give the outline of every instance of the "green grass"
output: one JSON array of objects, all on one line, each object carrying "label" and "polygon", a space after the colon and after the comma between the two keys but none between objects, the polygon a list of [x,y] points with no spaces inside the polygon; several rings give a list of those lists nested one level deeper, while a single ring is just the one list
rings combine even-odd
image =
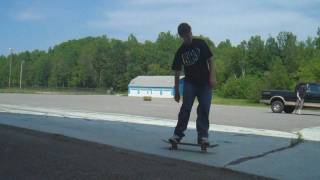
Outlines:
[{"label": "green grass", "polygon": [[227,98],[223,98],[218,96],[214,96],[212,103],[214,104],[229,105],[246,106],[261,107],[265,107],[265,105],[258,103],[245,99],[237,99]]},{"label": "green grass", "polygon": [[56,88],[58,89],[52,88],[30,88],[26,89],[14,88],[2,88],[4,89],[0,89],[0,93],[13,93],[32,94],[57,94],[76,95],[104,95],[108,94],[107,90],[103,89],[81,89],[63,88]]}]

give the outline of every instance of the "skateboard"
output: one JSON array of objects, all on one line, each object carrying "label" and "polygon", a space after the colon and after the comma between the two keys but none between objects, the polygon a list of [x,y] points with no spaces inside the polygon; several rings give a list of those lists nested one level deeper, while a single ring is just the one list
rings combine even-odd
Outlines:
[{"label": "skateboard", "polygon": [[207,148],[212,148],[218,146],[218,144],[212,144],[208,145],[204,144],[190,143],[186,142],[172,143],[170,141],[163,139],[162,140],[162,141],[171,145],[172,146],[168,149],[173,150],[178,150],[178,145],[193,146],[201,147],[201,151],[203,152],[207,152]]}]

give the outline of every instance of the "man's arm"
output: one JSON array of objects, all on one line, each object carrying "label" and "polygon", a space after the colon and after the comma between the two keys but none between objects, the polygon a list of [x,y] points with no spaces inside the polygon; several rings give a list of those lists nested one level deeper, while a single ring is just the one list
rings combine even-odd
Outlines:
[{"label": "man's arm", "polygon": [[211,88],[215,88],[217,83],[216,76],[215,67],[212,59],[214,58],[210,58],[206,61],[208,62],[209,74],[209,84]]},{"label": "man's arm", "polygon": [[298,100],[302,101],[301,100],[300,93],[298,91],[297,94],[296,93]]},{"label": "man's arm", "polygon": [[180,100],[179,84],[180,78],[180,71],[175,71],[175,82],[174,80],[175,84],[174,86],[175,92],[174,98],[176,102],[179,102]]}]

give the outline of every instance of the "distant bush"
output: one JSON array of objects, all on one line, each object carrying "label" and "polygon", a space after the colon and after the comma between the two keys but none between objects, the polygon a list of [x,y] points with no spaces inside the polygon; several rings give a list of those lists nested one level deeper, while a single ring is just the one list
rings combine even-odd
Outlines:
[{"label": "distant bush", "polygon": [[243,76],[245,77],[235,78],[231,78],[227,80],[227,81],[218,92],[218,94],[228,98],[233,98],[248,99],[253,101],[256,102],[259,100],[260,96],[261,90],[265,88],[265,85],[264,80],[258,77],[254,76]]}]

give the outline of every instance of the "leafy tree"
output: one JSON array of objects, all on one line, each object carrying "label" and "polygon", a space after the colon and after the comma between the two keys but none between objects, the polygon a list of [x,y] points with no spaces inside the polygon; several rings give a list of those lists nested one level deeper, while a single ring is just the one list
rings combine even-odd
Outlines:
[{"label": "leafy tree", "polygon": [[269,89],[284,90],[288,89],[292,86],[293,82],[292,78],[291,80],[289,74],[287,71],[280,58],[277,58],[273,63],[269,73],[267,73],[266,80],[267,86]]}]

